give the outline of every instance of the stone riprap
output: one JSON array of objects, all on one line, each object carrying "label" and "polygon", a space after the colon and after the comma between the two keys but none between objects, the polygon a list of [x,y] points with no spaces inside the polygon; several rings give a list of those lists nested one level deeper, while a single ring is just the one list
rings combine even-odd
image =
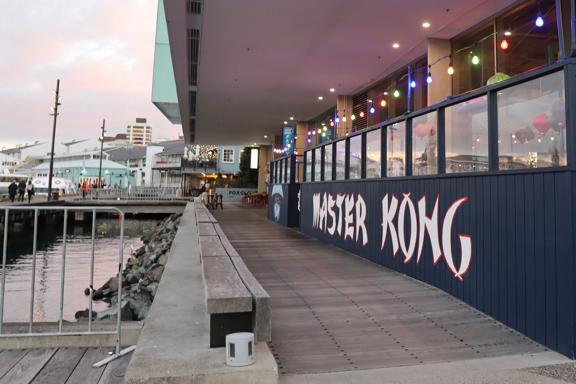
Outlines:
[{"label": "stone riprap", "polygon": [[[162,221],[151,231],[142,236],[143,246],[133,251],[127,262],[122,274],[122,300],[121,319],[125,321],[136,320],[143,320],[146,316],[153,301],[168,258],[169,253],[180,222],[181,214],[174,214]],[[110,308],[98,313],[93,312],[93,319],[102,320],[116,318],[118,299],[118,280],[116,276],[109,279],[104,285],[93,292],[93,300],[101,300],[110,304]],[[76,312],[76,319],[81,320],[88,320],[88,309]],[[89,294],[90,288],[85,292]]]}]

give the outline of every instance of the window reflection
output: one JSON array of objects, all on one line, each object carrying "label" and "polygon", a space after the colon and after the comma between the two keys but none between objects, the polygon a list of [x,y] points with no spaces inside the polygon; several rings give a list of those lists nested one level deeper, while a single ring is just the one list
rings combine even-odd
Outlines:
[{"label": "window reflection", "polygon": [[314,150],[315,152],[314,176],[314,180],[317,181],[321,181],[321,159],[322,161],[321,152],[321,147],[319,147]]},{"label": "window reflection", "polygon": [[306,181],[312,181],[312,151],[308,151],[306,152],[305,161],[305,171]]},{"label": "window reflection", "polygon": [[381,130],[377,129],[366,134],[366,178],[381,178]]},{"label": "window reflection", "polygon": [[287,161],[286,168],[286,183],[289,183],[291,178],[291,162],[289,157],[286,161]]},{"label": "window reflection", "polygon": [[438,164],[437,153],[437,111],[432,112],[413,118],[412,122],[413,132],[412,144],[413,175],[429,175],[438,173],[437,164]]},{"label": "window reflection", "polygon": [[362,135],[358,135],[350,138],[350,150],[349,157],[350,155],[349,166],[349,179],[360,179],[361,177],[362,150]]},{"label": "window reflection", "polygon": [[345,180],[345,156],[346,152],[345,139],[340,141],[336,142],[336,180]]},{"label": "window reflection", "polygon": [[393,177],[394,176],[405,176],[405,132],[406,128],[405,121],[393,124],[386,127],[387,147],[387,176]]},{"label": "window reflection", "polygon": [[324,147],[324,180],[328,181],[332,180],[332,166],[333,146],[334,145],[330,144]]},{"label": "window reflection", "polygon": [[446,166],[446,172],[450,173],[488,171],[488,126],[487,103],[487,96],[481,96],[447,108],[445,110]]},{"label": "window reflection", "polygon": [[559,166],[566,165],[566,123],[564,81],[564,73],[560,71],[555,73],[502,90],[498,94],[498,127],[499,169],[516,169]]}]

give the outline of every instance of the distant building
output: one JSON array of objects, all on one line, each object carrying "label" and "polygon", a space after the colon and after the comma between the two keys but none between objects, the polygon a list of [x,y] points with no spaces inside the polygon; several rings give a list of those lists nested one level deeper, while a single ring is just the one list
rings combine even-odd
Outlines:
[{"label": "distant building", "polygon": [[128,134],[120,133],[121,134],[117,134],[114,136],[104,136],[104,146],[107,147],[115,147],[126,146],[128,143]]},{"label": "distant building", "polygon": [[135,123],[133,123],[127,126],[127,130],[126,137],[128,143],[137,146],[141,146],[148,145],[152,140],[152,127],[147,124],[147,120],[144,118],[137,118]]},{"label": "distant building", "polygon": [[127,147],[118,147],[106,150],[105,151],[109,157],[110,160],[121,164],[125,166],[129,169],[130,174],[134,179],[135,186],[142,186],[146,185],[145,181],[147,172],[146,173],[147,161],[147,153],[148,147],[144,146],[129,146]]},{"label": "distant building", "polygon": [[[101,175],[100,182],[106,185],[115,186],[121,188],[125,188],[129,185],[134,185],[134,178],[127,167],[122,164],[103,159],[102,164],[101,173],[100,173],[100,160],[88,157],[81,160],[55,160],[53,166],[53,176],[70,180],[76,185],[82,182],[86,181],[92,184],[97,184],[99,179],[99,174]],[[49,160],[32,168],[32,173],[34,177],[47,177],[49,172]]]}]

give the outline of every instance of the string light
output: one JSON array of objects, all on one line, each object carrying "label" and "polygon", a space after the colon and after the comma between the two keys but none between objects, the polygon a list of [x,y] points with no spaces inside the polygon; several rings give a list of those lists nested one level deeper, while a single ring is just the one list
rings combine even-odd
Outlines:
[{"label": "string light", "polygon": [[454,73],[454,68],[452,62],[450,62],[447,72],[451,77]]},{"label": "string light", "polygon": [[416,81],[412,80],[410,84],[411,89],[412,88],[416,88]]},{"label": "string light", "polygon": [[331,125],[329,126],[334,127],[334,123],[331,119],[330,124]]},{"label": "string light", "polygon": [[374,114],[376,110],[375,110],[374,106],[371,106],[369,110],[370,113],[373,114]]},{"label": "string light", "polygon": [[393,95],[395,98],[399,98],[400,96],[400,91],[396,89],[396,91],[395,89]]},{"label": "string light", "polygon": [[325,125],[323,128],[324,133],[325,132],[327,131],[327,127]]},{"label": "string light", "polygon": [[432,80],[431,69],[431,65],[428,65],[428,72],[426,80],[427,84],[431,84],[433,79]]},{"label": "string light", "polygon": [[478,56],[477,55],[473,55],[472,60],[472,64],[474,65],[478,65],[480,62],[480,60]]},{"label": "string light", "polygon": [[508,43],[507,39],[503,39],[500,44],[500,48],[505,51],[506,50],[509,48],[509,41]]},{"label": "string light", "polygon": [[360,118],[363,118],[365,116],[364,111],[361,111],[359,114]]},{"label": "string light", "polygon": [[346,116],[344,115],[343,114],[342,121],[344,122],[348,121],[347,120]]},{"label": "string light", "polygon": [[[387,105],[386,100],[382,99],[384,100],[381,100],[380,105],[381,107],[385,107]],[[387,94],[386,92],[385,94]]]},{"label": "string light", "polygon": [[336,123],[339,123],[340,122],[340,118],[338,117],[336,117],[335,120]]},{"label": "string light", "polygon": [[538,12],[538,15],[534,22],[536,27],[540,28],[544,26],[544,20],[541,14],[541,12]]},{"label": "string light", "polygon": [[319,135],[322,131],[319,127],[318,132]]},{"label": "string light", "polygon": [[355,114],[352,114],[351,116],[351,120],[354,121],[356,118]]}]

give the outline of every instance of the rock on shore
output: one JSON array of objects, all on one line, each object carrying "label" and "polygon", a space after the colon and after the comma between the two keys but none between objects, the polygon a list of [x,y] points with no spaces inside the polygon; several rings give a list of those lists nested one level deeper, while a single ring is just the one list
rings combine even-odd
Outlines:
[{"label": "rock on shore", "polygon": [[[159,223],[154,229],[141,237],[143,246],[133,251],[127,262],[122,274],[122,299],[121,320],[143,320],[146,316],[154,298],[168,258],[170,248],[175,237],[182,214],[174,214]],[[118,286],[118,279],[115,275],[107,281],[103,286],[93,292],[93,299],[105,301],[110,304],[110,308],[95,315],[98,320],[116,319],[118,298],[117,292]],[[88,320],[88,310],[76,312],[76,319],[81,320]]]}]

